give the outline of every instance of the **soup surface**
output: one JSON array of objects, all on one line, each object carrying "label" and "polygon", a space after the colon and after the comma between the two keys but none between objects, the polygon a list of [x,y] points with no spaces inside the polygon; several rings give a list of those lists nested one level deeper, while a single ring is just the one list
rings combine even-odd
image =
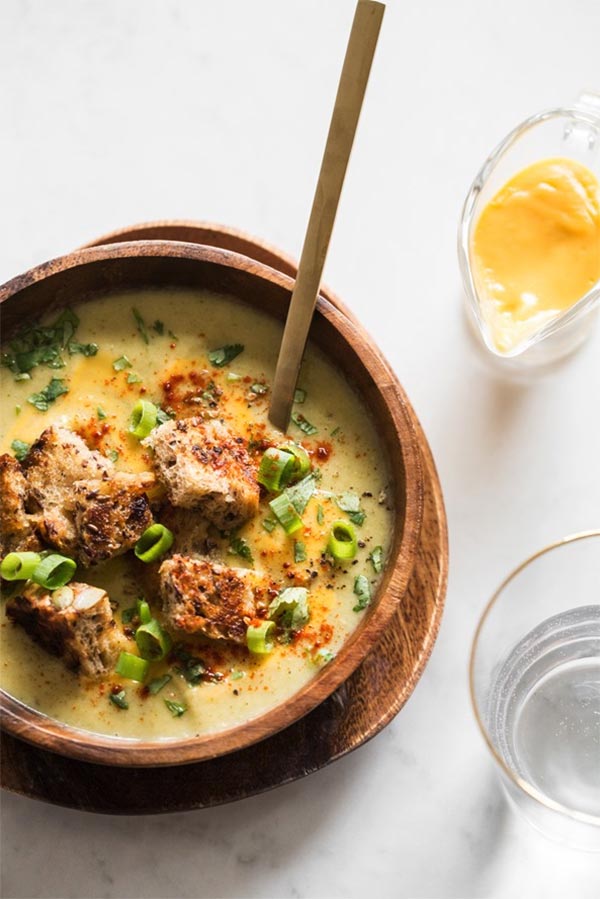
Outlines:
[{"label": "soup surface", "polygon": [[[267,411],[281,329],[277,323],[231,298],[195,291],[161,289],[113,294],[76,306],[75,354],[60,352],[65,367],[53,369],[42,363],[29,370],[30,378],[19,378],[5,365],[1,370],[3,396],[0,451],[26,457],[27,449],[51,425],[63,426],[83,438],[88,446],[113,460],[119,472],[153,471],[154,452],[130,432],[132,409],[141,398],[151,402],[177,421],[191,417],[222,422],[246,447],[257,470],[267,448],[293,442],[308,451],[311,467],[300,504],[302,527],[289,535],[269,506],[275,494],[261,488],[258,514],[231,533],[206,525],[205,553],[219,564],[266,574],[278,595],[287,587],[305,588],[310,618],[299,627],[278,625],[272,636],[273,651],[258,655],[243,645],[169,629],[157,585],[157,571],[167,555],[145,565],[131,552],[90,567],[79,566],[74,580],[104,588],[110,597],[121,650],[137,655],[135,604],[141,596],[149,603],[152,615],[169,631],[174,646],[162,660],[153,662],[143,684],[111,671],[98,678],[83,677],[35,643],[25,630],[0,613],[1,686],[11,694],[45,714],[82,729],[129,738],[169,739],[215,732],[249,720],[291,697],[329,662],[359,622],[374,594],[389,549],[393,519],[388,500],[388,470],[369,414],[345,381],[313,346],[307,350],[287,441],[268,424]],[[337,565],[326,550],[333,525],[340,520],[355,531],[358,546],[354,558]],[[165,488],[157,483],[148,490],[155,521],[160,521]],[[45,403],[35,400],[54,377],[68,391]],[[192,525],[203,525],[201,512],[186,511]],[[95,355],[76,349],[97,344]]]}]

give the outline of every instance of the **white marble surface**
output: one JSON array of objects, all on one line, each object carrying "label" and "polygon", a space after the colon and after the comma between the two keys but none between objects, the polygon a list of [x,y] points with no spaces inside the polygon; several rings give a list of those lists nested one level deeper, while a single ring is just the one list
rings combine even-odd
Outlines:
[{"label": "white marble surface", "polygon": [[[553,846],[516,819],[502,800],[468,705],[466,666],[468,645],[483,601],[510,566],[551,538],[598,524],[600,515],[599,334],[556,377],[526,388],[509,387],[483,369],[463,325],[455,247],[456,222],[465,191],[484,155],[507,130],[531,111],[572,100],[582,86],[600,88],[598,62],[599,0],[452,0],[390,3],[326,272],[328,282],[350,303],[389,356],[422,418],[439,466],[447,502],[451,537],[451,574],[445,618],[430,665],[407,707],[382,735],[352,756],[301,783],[226,808],[159,818],[102,818],[41,805],[6,794],[2,802],[3,895],[9,897],[536,897],[600,896],[599,859]],[[156,218],[195,217],[237,225],[299,253],[353,6],[352,0],[56,0],[2,0],[0,71],[0,281],[119,225]]]}]

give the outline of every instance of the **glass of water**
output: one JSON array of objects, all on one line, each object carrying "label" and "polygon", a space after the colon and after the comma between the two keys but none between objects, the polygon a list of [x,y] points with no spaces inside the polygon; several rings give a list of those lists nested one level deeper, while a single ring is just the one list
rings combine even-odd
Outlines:
[{"label": "glass of water", "polygon": [[541,833],[573,847],[600,852],[600,529],[571,536],[534,554],[506,578],[488,604],[477,627],[470,660],[470,688],[476,719],[496,763],[508,798]]}]

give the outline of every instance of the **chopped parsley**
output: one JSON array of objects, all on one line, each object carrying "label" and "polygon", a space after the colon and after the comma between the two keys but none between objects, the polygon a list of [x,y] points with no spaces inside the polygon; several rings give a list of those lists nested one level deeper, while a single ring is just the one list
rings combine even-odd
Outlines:
[{"label": "chopped parsley", "polygon": [[361,510],[349,513],[349,517],[352,522],[360,527],[363,524],[366,517],[366,513]]},{"label": "chopped parsley", "polygon": [[153,324],[153,330],[160,336],[164,335],[165,327],[163,322],[159,320],[156,320]]},{"label": "chopped parsley", "polygon": [[178,717],[182,716],[187,709],[187,705],[171,700],[165,699],[164,702],[166,706],[174,717]]},{"label": "chopped parsley", "polygon": [[324,511],[323,507],[320,503],[317,508],[317,512],[316,516],[317,520],[317,523],[321,525],[324,523]]},{"label": "chopped parsley", "polygon": [[50,405],[53,404],[58,397],[69,392],[68,388],[65,381],[61,379],[52,378],[47,386],[41,392],[32,394],[26,401],[40,411],[47,411]]},{"label": "chopped parsley", "polygon": [[149,338],[147,329],[143,318],[139,311],[133,306],[132,313],[134,318],[136,322],[137,329],[144,342],[149,345]]},{"label": "chopped parsley", "polygon": [[308,590],[303,587],[287,587],[269,604],[269,618],[277,623],[278,627],[282,629],[284,642],[289,642],[292,633],[302,629],[308,622],[310,618],[310,612],[308,602]]},{"label": "chopped parsley", "polygon": [[382,546],[376,546],[369,555],[368,557],[372,564],[375,573],[379,574],[382,570],[383,566],[383,550]]},{"label": "chopped parsley", "polygon": [[316,488],[316,481],[317,479],[312,472],[295,485],[287,488],[284,493],[299,515],[303,514]]},{"label": "chopped parsley", "polygon": [[109,693],[109,700],[116,706],[121,709],[126,710],[130,707],[127,701],[125,692],[126,691],[122,690],[116,693]]},{"label": "chopped parsley", "polygon": [[112,449],[107,454],[107,458],[114,463],[116,463],[119,458],[119,454],[116,450]]},{"label": "chopped parsley", "polygon": [[[44,365],[53,369],[63,368],[65,364],[61,354],[65,349],[69,349],[79,323],[78,317],[69,309],[65,309],[51,325],[44,326],[28,323],[22,327],[8,345],[8,351],[2,354],[1,363],[12,371],[16,380],[26,380],[30,378],[30,373],[37,365]],[[81,345],[73,343],[74,346],[96,347],[94,345]],[[78,348],[75,352],[81,352]]]},{"label": "chopped parsley", "polygon": [[141,377],[136,373],[134,372],[129,372],[128,376],[127,377],[127,384],[141,383],[142,381]]},{"label": "chopped parsley", "polygon": [[340,427],[338,426],[332,431],[331,432],[331,436],[333,437],[337,435],[340,431]]},{"label": "chopped parsley", "polygon": [[307,395],[307,391],[301,388],[296,388],[294,392],[294,404],[301,404],[305,402]]},{"label": "chopped parsley", "polygon": [[96,355],[99,348],[97,344],[93,343],[84,344],[72,341],[68,345],[68,350],[70,355],[80,354],[86,357],[91,357]]},{"label": "chopped parsley", "polygon": [[106,419],[107,415],[106,413],[101,406],[97,406],[97,415],[98,419],[102,420]]},{"label": "chopped parsley", "polygon": [[27,455],[31,445],[27,443],[18,439],[14,439],[11,444],[11,448],[14,454],[15,458],[19,461],[23,461]]},{"label": "chopped parsley", "polygon": [[253,557],[251,549],[246,540],[240,537],[234,537],[230,543],[230,550],[251,564],[253,561]]},{"label": "chopped parsley", "polygon": [[341,510],[347,512],[350,519],[353,523],[359,526],[363,524],[366,517],[366,513],[360,509],[360,497],[351,491],[347,491],[336,498],[336,503]]},{"label": "chopped parsley", "polygon": [[157,424],[163,424],[169,421],[174,417],[160,407],[157,407]]},{"label": "chopped parsley", "polygon": [[302,432],[308,436],[314,435],[319,430],[311,423],[301,414],[296,415],[292,414],[291,419],[292,421]]},{"label": "chopped parsley", "polygon": [[223,367],[229,363],[244,351],[244,346],[240,344],[230,344],[213,350],[208,353],[208,360],[216,367]]},{"label": "chopped parsley", "polygon": [[251,392],[257,395],[265,395],[268,391],[268,386],[260,383],[256,383],[250,386]]},{"label": "chopped parsley", "polygon": [[274,530],[277,525],[277,521],[272,518],[266,518],[262,520],[262,525],[265,530],[270,533]]},{"label": "chopped parsley", "polygon": [[148,685],[148,690],[150,694],[155,695],[159,692],[171,681],[172,677],[170,674],[166,674],[161,677],[155,679],[151,681]]},{"label": "chopped parsley", "polygon": [[132,367],[132,363],[130,361],[127,356],[123,355],[111,363],[113,368],[116,372],[119,372]]},{"label": "chopped parsley", "polygon": [[245,675],[244,671],[238,670],[232,670],[230,676],[231,680],[238,680],[244,677]]},{"label": "chopped parsley", "polygon": [[307,654],[311,662],[316,665],[323,666],[331,662],[335,658],[335,654],[332,651],[323,648],[313,651],[307,650]]},{"label": "chopped parsley", "polygon": [[368,579],[363,575],[359,575],[355,578],[354,587],[354,592],[358,599],[358,600],[352,611],[358,612],[363,610],[370,604],[371,598],[371,589]]},{"label": "chopped parsley", "polygon": [[294,559],[295,563],[300,563],[306,561],[306,550],[305,543],[301,541],[297,540],[294,543]]}]

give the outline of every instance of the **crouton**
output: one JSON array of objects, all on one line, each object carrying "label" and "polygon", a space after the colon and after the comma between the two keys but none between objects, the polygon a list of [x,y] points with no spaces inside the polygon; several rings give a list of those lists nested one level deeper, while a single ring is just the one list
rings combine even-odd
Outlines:
[{"label": "crouton", "polygon": [[89,566],[124,553],[131,549],[152,522],[152,513],[145,491],[155,480],[151,474],[136,475],[124,473],[116,473],[107,480],[100,479],[77,481],[73,484],[74,524],[76,537],[75,556],[82,565]]},{"label": "crouton", "polygon": [[157,475],[164,484],[173,505],[189,509],[197,509],[220,530],[232,530],[258,513],[259,490],[256,473],[241,437],[236,437],[222,424],[214,420],[204,421],[198,417],[167,422],[155,429],[142,443],[154,450]]},{"label": "crouton", "polygon": [[40,543],[36,533],[37,517],[28,513],[26,508],[27,490],[27,483],[20,464],[15,458],[7,454],[1,454],[0,459],[0,557],[4,557],[7,553],[15,551],[36,551],[40,549]]},{"label": "crouton", "polygon": [[107,478],[114,468],[113,464],[98,452],[91,451],[80,437],[64,428],[50,427],[44,431],[32,446],[24,462],[24,467],[30,498],[40,510],[40,529],[43,539],[52,546],[64,552],[72,552],[77,538],[73,515],[74,510],[73,483],[79,480]]},{"label": "crouton", "polygon": [[245,643],[247,625],[256,617],[258,609],[265,605],[258,575],[248,569],[230,568],[205,559],[191,558],[177,554],[163,562],[160,568],[160,587],[165,617],[170,626],[190,634],[203,634],[214,639],[222,639],[237,643]]},{"label": "crouton", "polygon": [[111,671],[114,666],[119,648],[119,639],[108,596],[104,590],[81,583],[74,582],[51,593],[45,588],[30,584],[17,596],[10,599],[6,607],[7,616],[21,627],[48,652],[61,658],[66,667],[89,677],[97,677]]}]

